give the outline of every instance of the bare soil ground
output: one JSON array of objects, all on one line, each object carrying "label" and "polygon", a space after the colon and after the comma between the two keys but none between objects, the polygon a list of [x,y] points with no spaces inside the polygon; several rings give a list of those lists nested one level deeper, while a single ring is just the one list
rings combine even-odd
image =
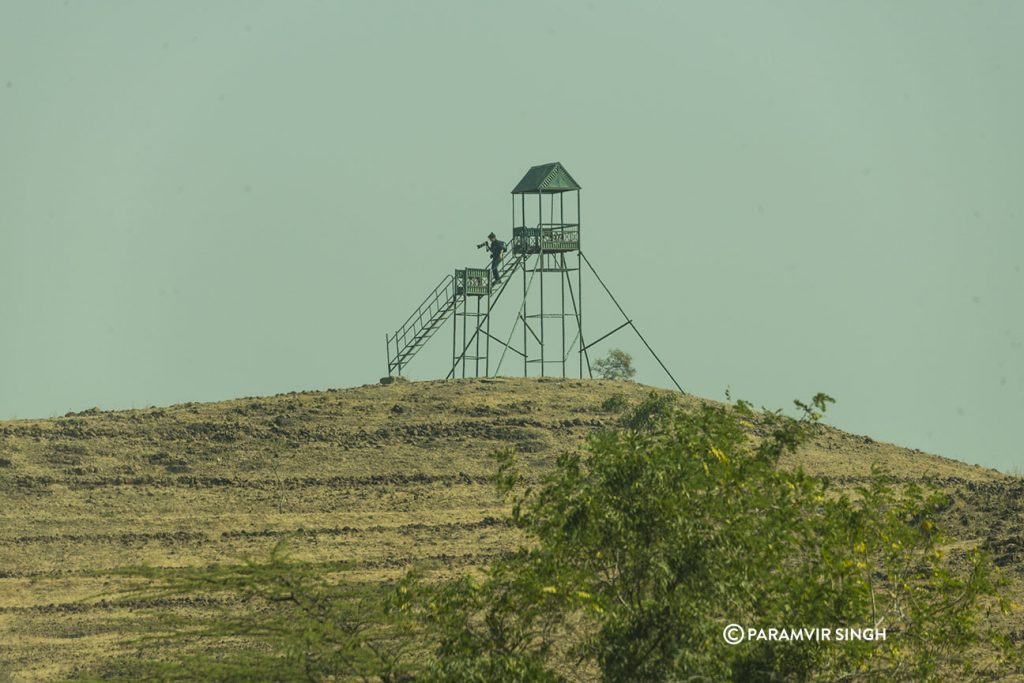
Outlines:
[{"label": "bare soil ground", "polygon": [[[214,607],[209,600],[148,601],[112,599],[126,583],[108,572],[127,565],[192,566],[266,556],[275,542],[288,535],[294,556],[320,562],[351,561],[357,577],[370,582],[395,577],[416,562],[443,574],[481,566],[516,543],[515,534],[501,521],[507,510],[487,480],[494,469],[489,452],[514,446],[525,471],[539,474],[549,469],[559,451],[578,448],[591,430],[612,425],[617,416],[602,410],[602,402],[617,392],[638,403],[651,388],[627,382],[500,378],[391,384],[125,411],[87,411],[55,419],[0,421],[0,680],[42,680],[77,675],[121,655],[142,655],[160,643],[141,646],[134,641],[160,610],[199,618]],[[1024,594],[1024,479],[822,426],[808,446],[785,463],[854,487],[876,463],[904,480],[934,479],[952,493],[953,504],[945,516],[956,550],[983,543],[1014,578],[1017,596]],[[682,407],[704,399],[678,397]]]}]

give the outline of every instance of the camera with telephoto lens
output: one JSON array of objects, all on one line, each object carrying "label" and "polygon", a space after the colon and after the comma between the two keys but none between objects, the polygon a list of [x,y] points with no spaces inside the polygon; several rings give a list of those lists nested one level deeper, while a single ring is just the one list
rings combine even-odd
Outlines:
[{"label": "camera with telephoto lens", "polygon": [[477,245],[478,250],[480,248],[484,248],[488,245],[486,244],[488,243],[484,242]]}]

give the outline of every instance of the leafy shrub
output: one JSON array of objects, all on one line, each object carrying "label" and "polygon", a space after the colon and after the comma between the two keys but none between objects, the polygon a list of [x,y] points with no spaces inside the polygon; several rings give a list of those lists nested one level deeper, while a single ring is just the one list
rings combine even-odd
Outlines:
[{"label": "leafy shrub", "polygon": [[670,393],[660,393],[652,391],[641,403],[634,407],[619,419],[619,426],[623,428],[636,431],[654,428],[660,420],[667,418],[673,409],[675,402],[675,396]]},{"label": "leafy shrub", "polygon": [[624,395],[620,393],[616,393],[602,401],[601,408],[604,412],[615,413],[622,413],[628,406],[628,402]]}]

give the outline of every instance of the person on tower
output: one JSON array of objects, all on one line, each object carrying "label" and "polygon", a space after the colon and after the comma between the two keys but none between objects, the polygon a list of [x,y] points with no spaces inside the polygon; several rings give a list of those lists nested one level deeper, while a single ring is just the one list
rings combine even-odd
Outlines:
[{"label": "person on tower", "polygon": [[491,267],[493,278],[493,284],[501,284],[498,268],[505,253],[505,242],[498,240],[492,231],[488,236],[488,243],[482,243],[477,247],[487,247],[491,255]]}]

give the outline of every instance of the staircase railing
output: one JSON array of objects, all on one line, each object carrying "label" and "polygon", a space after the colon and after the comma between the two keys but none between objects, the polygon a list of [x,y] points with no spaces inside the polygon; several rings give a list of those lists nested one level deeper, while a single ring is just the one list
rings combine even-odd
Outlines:
[{"label": "staircase railing", "polygon": [[[386,343],[389,375],[397,371],[400,375],[402,370],[450,316],[454,312],[457,302],[455,279],[453,275],[446,275],[441,281],[393,334],[386,334]],[[502,261],[499,271],[502,281],[498,288],[498,297],[508,283],[507,276],[519,268],[526,256],[513,250],[512,254]],[[490,270],[491,264],[489,260],[484,268]]]},{"label": "staircase railing", "polygon": [[454,306],[454,275],[446,275],[441,281],[427,296],[393,335],[386,335],[389,374],[397,370],[400,374],[402,369],[412,358],[447,318]]}]

